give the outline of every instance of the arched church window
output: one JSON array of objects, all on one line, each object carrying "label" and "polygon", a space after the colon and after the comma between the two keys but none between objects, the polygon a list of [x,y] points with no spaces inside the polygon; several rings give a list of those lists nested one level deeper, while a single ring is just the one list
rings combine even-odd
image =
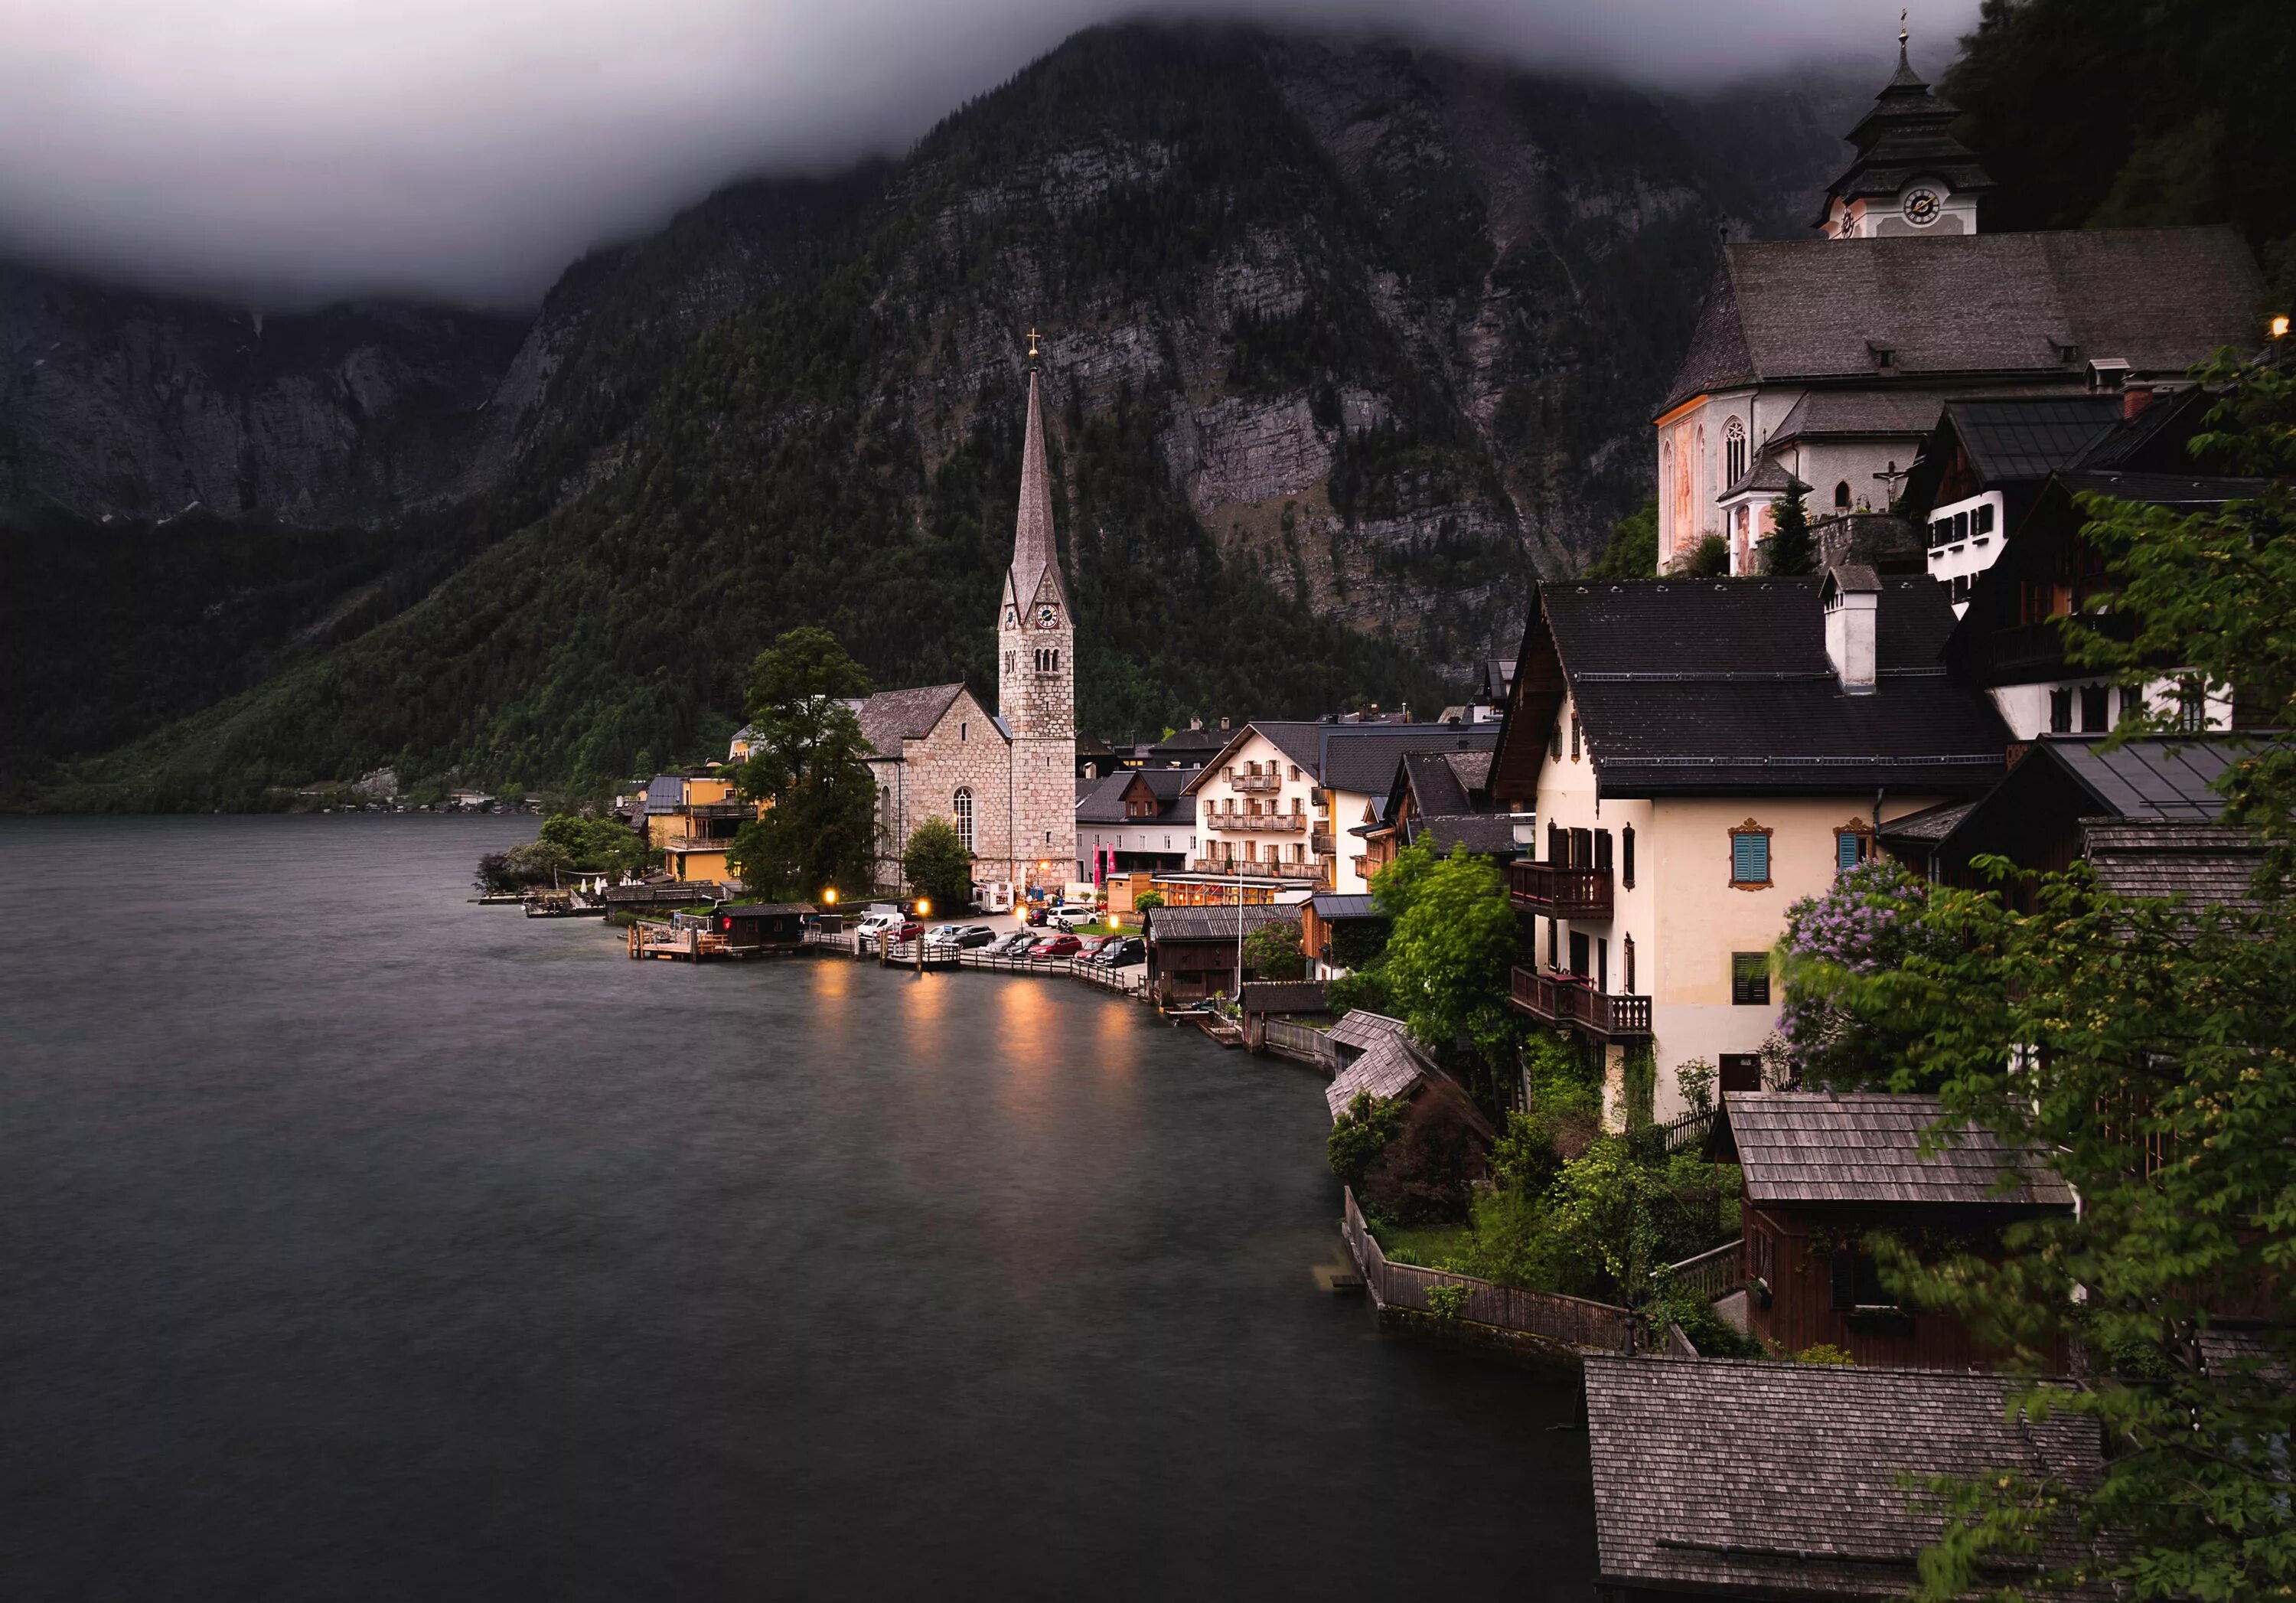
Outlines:
[{"label": "arched church window", "polygon": [[1837,482],[1833,494],[1833,504],[1837,510],[1847,511],[1851,507],[1851,490],[1847,480]]},{"label": "arched church window", "polygon": [[1744,422],[1734,416],[1728,420],[1725,432],[1726,480],[1727,484],[1734,485],[1744,477],[1747,472],[1749,446]]},{"label": "arched church window", "polygon": [[954,794],[953,804],[956,833],[968,854],[975,850],[974,802],[972,793],[966,787],[961,787]]}]

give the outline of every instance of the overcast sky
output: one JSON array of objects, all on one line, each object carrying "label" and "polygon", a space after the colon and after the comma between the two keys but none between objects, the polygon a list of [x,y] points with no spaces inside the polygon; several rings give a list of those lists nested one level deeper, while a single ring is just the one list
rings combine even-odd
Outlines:
[{"label": "overcast sky", "polygon": [[[530,304],[584,249],[649,228],[726,180],[754,172],[823,169],[873,151],[899,151],[965,97],[993,86],[1080,26],[1149,11],[1384,27],[1542,66],[1591,68],[1646,82],[1714,81],[1815,58],[1871,53],[1894,40],[1898,0],[1201,0],[1191,6],[1094,0],[0,0],[0,251],[272,304],[376,291],[504,305]],[[1975,0],[1938,0],[1915,6],[1916,59],[1935,64],[1975,17]]]}]

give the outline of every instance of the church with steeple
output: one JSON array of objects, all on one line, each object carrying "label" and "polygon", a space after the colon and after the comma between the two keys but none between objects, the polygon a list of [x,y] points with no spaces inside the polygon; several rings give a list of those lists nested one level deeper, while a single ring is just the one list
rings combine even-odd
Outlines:
[{"label": "church with steeple", "polygon": [[1016,895],[1032,886],[1059,887],[1079,875],[1075,830],[1074,623],[1054,532],[1036,335],[1029,346],[1025,426],[1013,552],[1001,583],[995,623],[998,654],[996,703],[992,711],[963,683],[878,692],[851,703],[871,749],[868,762],[877,787],[877,884],[888,892],[906,889],[900,860],[910,836],[927,818],[947,819],[974,856],[976,884],[1009,885]]},{"label": "church with steeple", "polygon": [[2221,346],[2251,349],[2260,337],[2261,275],[2242,238],[2227,227],[1980,231],[1980,201],[1992,184],[1979,160],[1950,130],[1958,114],[1911,67],[1902,19],[1898,68],[1847,139],[1854,154],[1816,209],[1814,239],[1727,243],[1676,378],[1654,413],[1660,571],[1681,568],[1719,538],[1731,574],[1759,573],[1775,503],[1799,490],[1813,519],[1848,518],[1889,509],[1949,402],[2131,395],[2188,382],[2187,370]]}]

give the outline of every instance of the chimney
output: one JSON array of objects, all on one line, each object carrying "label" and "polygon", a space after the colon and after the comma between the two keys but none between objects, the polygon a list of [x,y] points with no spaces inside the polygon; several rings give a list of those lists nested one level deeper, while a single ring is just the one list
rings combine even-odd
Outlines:
[{"label": "chimney", "polygon": [[1230,730],[1230,719],[1225,716],[1220,719],[1220,730],[1224,732]]},{"label": "chimney", "polygon": [[1199,731],[1202,729],[1203,726],[1201,718],[1191,718],[1189,727],[1191,730]]},{"label": "chimney", "polygon": [[2134,418],[2142,413],[2154,399],[2154,391],[2149,384],[2132,383],[2124,389],[2122,394],[2124,420]]},{"label": "chimney", "polygon": [[1872,569],[1860,563],[1841,563],[1828,568],[1820,592],[1827,654],[1845,695],[1870,695],[1876,689],[1876,615],[1881,583]]}]

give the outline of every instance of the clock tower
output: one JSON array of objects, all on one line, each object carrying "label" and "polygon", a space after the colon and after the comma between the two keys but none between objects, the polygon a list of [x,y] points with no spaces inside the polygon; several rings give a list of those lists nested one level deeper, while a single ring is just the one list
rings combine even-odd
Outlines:
[{"label": "clock tower", "polygon": [[1937,98],[1910,66],[1901,12],[1900,58],[1896,72],[1877,98],[1876,104],[1847,136],[1858,152],[1849,167],[1830,187],[1816,226],[1830,239],[1964,235],[1977,233],[1977,196],[1993,185],[1974,155],[1948,131],[1959,113],[1956,106]]},{"label": "clock tower", "polygon": [[1054,537],[1039,391],[1037,341],[1030,333],[1026,423],[1014,551],[1002,590],[998,616],[998,711],[1011,740],[1013,867],[1016,881],[1056,887],[1077,876],[1075,834],[1074,628]]}]

